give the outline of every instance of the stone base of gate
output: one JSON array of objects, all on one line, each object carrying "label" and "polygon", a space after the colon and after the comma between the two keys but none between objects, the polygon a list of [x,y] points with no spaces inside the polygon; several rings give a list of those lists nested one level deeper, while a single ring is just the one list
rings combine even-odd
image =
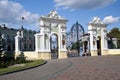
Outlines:
[{"label": "stone base of gate", "polygon": [[51,59],[51,52],[38,52],[38,59],[49,60]]},{"label": "stone base of gate", "polygon": [[60,51],[58,55],[59,60],[60,59],[67,58],[68,56],[67,55],[67,51]]},{"label": "stone base of gate", "polygon": [[108,50],[103,50],[101,51],[102,55],[108,55],[108,53],[109,55]]},{"label": "stone base of gate", "polygon": [[33,51],[18,51],[20,52],[15,52],[14,58],[16,59],[18,57],[23,57],[27,60],[38,60],[38,53],[37,53]]},{"label": "stone base of gate", "polygon": [[97,51],[98,50],[91,50],[90,53],[91,51],[91,56],[98,56]]}]

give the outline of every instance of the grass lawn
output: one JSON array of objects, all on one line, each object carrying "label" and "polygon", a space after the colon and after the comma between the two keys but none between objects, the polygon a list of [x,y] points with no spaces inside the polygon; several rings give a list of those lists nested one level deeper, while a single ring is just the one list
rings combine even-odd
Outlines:
[{"label": "grass lawn", "polygon": [[24,63],[24,65],[22,66],[14,66],[6,68],[0,68],[0,75],[11,72],[15,71],[22,70],[29,68],[36,67],[34,66],[39,66],[39,65],[44,63],[46,61],[42,60],[35,60],[33,61],[28,63]]}]

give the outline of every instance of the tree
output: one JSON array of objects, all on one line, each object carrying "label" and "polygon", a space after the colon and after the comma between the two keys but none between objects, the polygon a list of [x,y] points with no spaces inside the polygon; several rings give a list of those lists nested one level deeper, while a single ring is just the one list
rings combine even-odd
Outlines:
[{"label": "tree", "polygon": [[108,34],[109,37],[114,38],[120,38],[120,32],[119,28],[116,28],[116,27],[112,29],[111,30]]},{"label": "tree", "polygon": [[76,43],[72,43],[72,45],[71,49],[77,50],[77,44]]},{"label": "tree", "polygon": [[80,49],[81,44],[79,43],[81,42],[75,42],[74,44],[73,42],[71,49],[77,50]]},{"label": "tree", "polygon": [[115,38],[117,38],[117,48],[120,48],[120,32],[119,28],[118,28],[114,27],[116,28],[111,29],[109,33],[108,32],[108,37],[110,37],[110,39]]}]

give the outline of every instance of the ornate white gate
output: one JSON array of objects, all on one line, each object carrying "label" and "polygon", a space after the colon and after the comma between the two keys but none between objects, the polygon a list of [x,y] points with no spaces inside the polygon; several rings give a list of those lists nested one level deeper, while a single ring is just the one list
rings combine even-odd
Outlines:
[{"label": "ornate white gate", "polygon": [[40,33],[37,33],[35,36],[35,43],[36,41],[35,45],[36,43],[35,49],[37,50],[34,50],[38,53],[38,57],[42,59],[51,59],[51,43],[50,39],[53,34],[54,34],[58,37],[57,38],[58,43],[57,41],[58,46],[55,47],[58,49],[58,58],[67,58],[66,42],[65,38],[66,36],[66,24],[67,20],[66,20],[62,17],[58,15],[58,13],[54,10],[52,11],[47,15],[45,16],[41,16],[40,21]]}]

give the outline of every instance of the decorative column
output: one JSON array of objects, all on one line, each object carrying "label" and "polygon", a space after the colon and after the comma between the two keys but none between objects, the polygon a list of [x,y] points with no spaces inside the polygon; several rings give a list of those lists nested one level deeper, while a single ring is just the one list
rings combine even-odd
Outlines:
[{"label": "decorative column", "polygon": [[108,55],[108,47],[107,40],[106,31],[103,27],[101,30],[101,51],[102,55]]},{"label": "decorative column", "polygon": [[90,35],[88,38],[88,43],[87,47],[88,45],[88,50],[87,51],[90,57],[91,53],[90,52]]},{"label": "decorative column", "polygon": [[62,58],[67,58],[67,51],[66,46],[66,42],[65,38],[66,40],[66,36],[65,32],[63,32],[61,31],[61,27],[59,27],[59,31],[58,40],[58,52],[59,50],[58,54],[59,56],[57,57],[61,59]]},{"label": "decorative column", "polygon": [[85,55],[85,50],[84,49],[85,45],[84,44],[84,39],[82,43],[83,51],[83,55]]},{"label": "decorative column", "polygon": [[49,42],[50,44],[49,34],[47,34],[46,39],[46,50],[49,51],[50,51],[50,46]]},{"label": "decorative column", "polygon": [[95,30],[96,26],[94,26],[94,23],[89,23],[88,28],[89,33],[88,31],[89,35],[90,33],[89,37],[90,36],[89,40],[90,38],[89,42],[90,40],[90,45],[89,43],[90,47],[90,50],[91,56],[97,56],[97,45],[96,32],[96,28]]},{"label": "decorative column", "polygon": [[90,35],[90,50],[93,50],[93,36],[91,32]]},{"label": "decorative column", "polygon": [[65,34],[61,34],[61,40],[60,38],[61,42],[61,51],[66,51],[66,39],[65,41],[66,37]]},{"label": "decorative column", "polygon": [[49,40],[49,33],[45,33],[44,36],[44,49],[45,51],[49,51],[50,52],[49,46],[50,48],[49,42],[50,38]]},{"label": "decorative column", "polygon": [[45,51],[44,48],[45,44],[44,46],[44,35],[39,33],[38,33],[36,34],[35,35],[35,51],[37,52],[41,52]]},{"label": "decorative column", "polygon": [[37,34],[35,34],[35,52],[38,52],[40,46],[39,41],[39,35]]}]

